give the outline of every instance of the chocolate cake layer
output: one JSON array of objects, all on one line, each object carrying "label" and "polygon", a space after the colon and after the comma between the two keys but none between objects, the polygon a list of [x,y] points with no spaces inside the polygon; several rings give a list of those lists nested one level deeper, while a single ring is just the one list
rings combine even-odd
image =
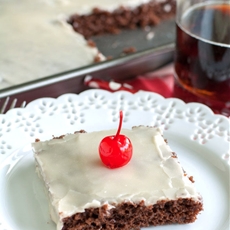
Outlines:
[{"label": "chocolate cake layer", "polygon": [[130,202],[117,205],[113,208],[108,210],[107,204],[99,208],[94,208],[86,209],[84,213],[79,213],[72,216],[64,219],[64,225],[62,230],[75,230],[82,229],[87,230],[100,229],[121,230],[139,229],[142,227],[155,226],[169,224],[176,224],[174,223],[183,224],[191,223],[196,220],[196,216],[202,209],[202,201],[196,202],[191,199],[184,199],[180,198],[180,199],[172,201],[160,201],[153,205],[145,206],[143,201],[137,204],[131,203]]}]

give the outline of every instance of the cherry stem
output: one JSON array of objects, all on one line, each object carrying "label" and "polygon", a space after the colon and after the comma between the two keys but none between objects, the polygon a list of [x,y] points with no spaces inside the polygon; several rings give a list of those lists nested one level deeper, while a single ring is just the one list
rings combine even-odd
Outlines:
[{"label": "cherry stem", "polygon": [[124,112],[120,111],[120,119],[118,129],[116,134],[114,140],[117,140],[121,130],[123,117],[123,113]]}]

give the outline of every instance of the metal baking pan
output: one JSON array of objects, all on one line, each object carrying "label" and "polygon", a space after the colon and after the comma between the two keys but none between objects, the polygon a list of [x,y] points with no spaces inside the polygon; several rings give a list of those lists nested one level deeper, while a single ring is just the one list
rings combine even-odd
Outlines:
[{"label": "metal baking pan", "polygon": [[99,36],[92,37],[92,39],[96,44],[101,53],[106,56],[111,56],[114,58],[118,58],[125,54],[123,52],[124,48],[134,47],[137,53],[146,50],[156,48],[160,46],[172,43],[175,41],[175,22],[174,18],[163,21],[155,26],[148,26],[144,28],[137,28],[133,30],[123,30],[118,34],[114,35],[110,34]]},{"label": "metal baking pan", "polygon": [[0,111],[4,103],[7,99],[7,105],[5,105],[4,111],[7,111],[10,107],[14,107],[24,105],[33,100],[43,97],[54,97],[54,98],[66,93],[78,93],[87,89],[89,89],[84,84],[84,79],[86,75],[90,75],[95,78],[106,80],[120,80],[129,79],[141,74],[155,70],[169,63],[173,60],[174,52],[174,42],[160,47],[149,49],[119,58],[110,60],[74,70],[58,74],[31,82],[24,84],[8,88],[4,90],[0,91]]}]

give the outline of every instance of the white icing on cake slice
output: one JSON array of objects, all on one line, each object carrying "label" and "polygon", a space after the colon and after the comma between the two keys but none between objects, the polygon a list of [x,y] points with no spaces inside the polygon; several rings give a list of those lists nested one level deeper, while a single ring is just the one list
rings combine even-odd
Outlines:
[{"label": "white icing on cake slice", "polygon": [[88,133],[67,134],[63,139],[55,139],[48,141],[33,143],[33,148],[35,152],[35,156],[38,172],[43,179],[48,192],[52,208],[52,218],[59,225],[58,230],[62,224],[62,219],[89,208],[96,208],[108,203],[111,208],[117,204],[126,201],[137,203],[144,200],[146,206],[154,204],[161,200],[175,200],[179,198],[191,198],[198,202],[200,196],[196,191],[194,185],[185,174],[179,163],[177,158],[173,157],[172,151],[165,141],[159,129],[139,126],[129,130],[122,130],[122,134],[126,135],[131,140],[133,147],[133,155],[131,161],[125,166],[115,169],[109,169],[104,166],[100,160],[98,149],[100,141],[106,136],[115,134],[117,130],[111,130]]}]

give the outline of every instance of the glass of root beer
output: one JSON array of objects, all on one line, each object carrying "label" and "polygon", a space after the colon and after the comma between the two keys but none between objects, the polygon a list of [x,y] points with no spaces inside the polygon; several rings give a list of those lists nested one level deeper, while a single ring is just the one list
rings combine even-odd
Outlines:
[{"label": "glass of root beer", "polygon": [[188,91],[197,97],[202,99],[202,101],[215,110],[220,110],[230,111],[230,0],[213,1],[211,0],[177,0],[176,33],[175,73],[175,77],[178,84],[184,89]]}]

